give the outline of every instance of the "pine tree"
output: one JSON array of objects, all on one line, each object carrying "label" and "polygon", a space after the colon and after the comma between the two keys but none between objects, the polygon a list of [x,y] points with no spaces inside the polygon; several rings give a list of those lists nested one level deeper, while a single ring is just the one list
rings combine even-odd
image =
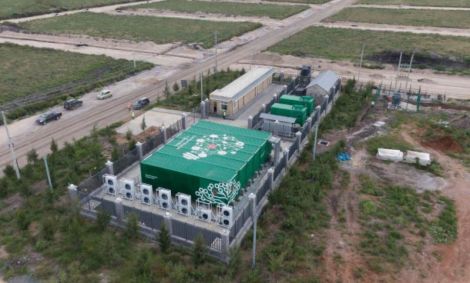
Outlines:
[{"label": "pine tree", "polygon": [[50,147],[51,152],[54,153],[58,151],[58,146],[54,139],[52,139]]},{"label": "pine tree", "polygon": [[177,92],[179,90],[179,86],[176,82],[173,84],[173,88],[174,92]]},{"label": "pine tree", "polygon": [[29,164],[33,164],[37,162],[38,160],[38,155],[36,151],[34,150],[36,149],[31,149],[27,154],[27,160]]},{"label": "pine tree", "polygon": [[127,239],[135,239],[138,237],[139,229],[138,218],[136,214],[133,213],[129,215],[127,219],[127,224],[126,228],[125,235]]},{"label": "pine tree", "polygon": [[169,250],[171,246],[171,239],[168,231],[165,224],[162,224],[162,226],[160,232],[157,237],[158,239],[160,250],[164,253],[168,253]]},{"label": "pine tree", "polygon": [[142,119],[141,125],[141,129],[144,131],[146,129],[147,125],[146,126],[145,114]]},{"label": "pine tree", "polygon": [[193,263],[196,267],[201,264],[205,262],[206,256],[206,248],[205,241],[202,235],[200,233],[196,238],[194,242],[193,253],[192,257],[193,259]]}]

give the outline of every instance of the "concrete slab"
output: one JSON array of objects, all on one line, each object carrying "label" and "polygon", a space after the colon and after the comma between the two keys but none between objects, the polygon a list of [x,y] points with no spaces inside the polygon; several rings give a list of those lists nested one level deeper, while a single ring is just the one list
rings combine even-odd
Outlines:
[{"label": "concrete slab", "polygon": [[143,118],[145,118],[145,123],[147,128],[153,126],[159,128],[163,126],[167,127],[175,123],[180,120],[184,113],[186,113],[189,117],[189,113],[173,110],[169,110],[160,108],[154,108],[138,116],[121,126],[116,131],[121,134],[125,134],[129,131],[131,131],[133,135],[137,135],[143,132],[141,127]]}]

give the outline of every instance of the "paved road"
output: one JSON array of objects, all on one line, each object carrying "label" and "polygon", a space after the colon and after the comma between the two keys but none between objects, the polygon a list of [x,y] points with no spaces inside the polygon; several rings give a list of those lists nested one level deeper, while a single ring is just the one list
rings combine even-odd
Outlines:
[{"label": "paved road", "polygon": [[[126,110],[126,106],[129,102],[145,95],[154,101],[162,93],[165,85],[165,81],[159,81],[142,86],[130,89],[119,90],[121,94],[112,99],[102,103],[96,103],[96,107],[91,107],[82,110],[81,115],[64,115],[61,121],[51,123],[30,133],[22,138],[15,141],[15,147],[20,165],[25,164],[26,154],[32,148],[36,149],[41,156],[49,152],[51,140],[55,139],[60,145],[66,142],[70,142],[81,137],[88,135],[94,126],[102,127],[127,118],[129,114]],[[304,18],[292,22],[281,28],[265,34],[242,46],[219,55],[218,62],[221,69],[241,59],[253,55],[302,30],[324,19],[353,4],[357,0],[335,0],[331,2],[304,14]],[[192,79],[202,71],[206,71],[214,67],[215,57],[191,64],[184,68],[170,74],[167,78],[168,84],[184,79]],[[0,151],[0,167],[3,167],[11,162],[8,148],[2,147]],[[4,130],[1,126],[0,131],[4,136]]]}]

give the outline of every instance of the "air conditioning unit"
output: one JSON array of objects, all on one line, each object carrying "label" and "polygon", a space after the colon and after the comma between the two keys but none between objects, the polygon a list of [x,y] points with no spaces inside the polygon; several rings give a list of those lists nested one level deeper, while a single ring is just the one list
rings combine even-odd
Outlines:
[{"label": "air conditioning unit", "polygon": [[106,193],[110,195],[116,196],[117,194],[118,188],[118,184],[117,177],[113,175],[104,175],[104,181],[106,188]]},{"label": "air conditioning unit", "polygon": [[171,201],[172,203],[171,195],[171,190],[165,189],[158,189],[157,191],[158,199],[158,203],[160,207],[161,208],[167,210],[171,209]]},{"label": "air conditioning unit", "polygon": [[233,212],[233,208],[229,206],[225,205],[221,207],[220,218],[220,224],[225,227],[230,227],[232,226],[234,221]]},{"label": "air conditioning unit", "polygon": [[177,209],[178,213],[183,215],[190,216],[191,214],[191,196],[186,194],[181,193],[177,193],[176,195],[177,201]]},{"label": "air conditioning unit", "polygon": [[153,189],[151,185],[146,184],[142,184],[140,185],[141,203],[148,205],[152,205],[154,202]]},{"label": "air conditioning unit", "polygon": [[135,191],[135,184],[134,180],[128,179],[121,179],[121,192],[124,198],[129,200],[133,200],[134,199]]},{"label": "air conditioning unit", "polygon": [[210,222],[212,219],[212,210],[209,208],[199,208],[198,211],[198,215],[199,219],[203,220],[204,221]]}]

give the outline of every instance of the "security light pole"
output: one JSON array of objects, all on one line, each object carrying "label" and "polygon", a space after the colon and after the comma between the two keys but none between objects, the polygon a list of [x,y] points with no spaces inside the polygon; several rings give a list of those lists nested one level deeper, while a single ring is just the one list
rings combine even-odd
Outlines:
[{"label": "security light pole", "polygon": [[313,147],[313,160],[315,160],[316,156],[316,152],[317,142],[318,128],[319,122],[318,120],[315,126],[314,142]]},{"label": "security light pole", "polygon": [[359,82],[360,81],[360,77],[363,61],[364,54],[365,48],[365,44],[363,44],[361,52],[360,61],[359,69],[358,73],[358,77],[357,81]]},{"label": "security light pole", "polygon": [[46,154],[43,158],[45,166],[47,178],[49,186],[50,191],[54,190],[52,185],[50,173],[47,160],[47,156]]},{"label": "security light pole", "polygon": [[201,91],[200,89],[201,99],[201,103],[203,100],[203,75],[204,74],[200,73],[200,83]]},{"label": "security light pole", "polygon": [[217,72],[218,68],[218,51],[217,47],[218,41],[218,33],[216,30],[214,33],[214,38],[215,44],[214,42],[215,54],[215,72]]},{"label": "security light pole", "polygon": [[8,129],[7,120],[4,111],[2,111],[2,117],[8,140],[8,146],[10,149],[13,165],[16,173],[17,179],[20,179],[21,178],[19,169],[16,156],[14,149],[14,145]]}]

